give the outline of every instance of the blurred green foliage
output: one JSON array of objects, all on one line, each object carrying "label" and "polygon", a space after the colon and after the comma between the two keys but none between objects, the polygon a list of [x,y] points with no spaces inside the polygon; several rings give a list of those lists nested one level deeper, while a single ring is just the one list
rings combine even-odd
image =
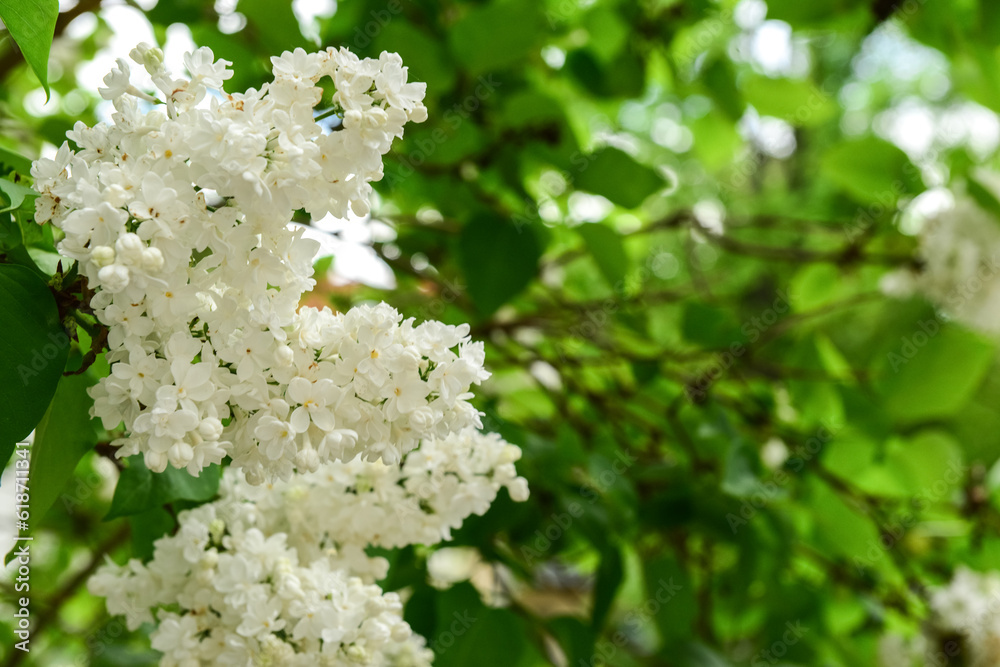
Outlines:
[{"label": "blurred green foliage", "polygon": [[[411,128],[388,157],[372,215],[395,231],[373,247],[394,272],[397,288],[337,287],[319,293],[339,310],[365,300],[386,300],[409,316],[471,323],[495,375],[478,396],[487,427],[522,447],[532,496],[524,505],[501,498],[486,516],[467,522],[451,544],[476,548],[492,569],[492,583],[438,589],[428,582],[426,549],[395,552],[387,588],[405,592],[407,620],[434,646],[440,665],[530,666],[872,665],[878,638],[889,628],[913,631],[926,611],[926,586],[946,580],[957,563],[990,569],[1000,556],[1000,476],[997,472],[1000,391],[995,342],[964,329],[918,299],[895,301],[879,294],[878,279],[895,267],[910,265],[915,241],[900,225],[900,208],[927,188],[965,180],[977,166],[995,166],[995,143],[932,134],[922,152],[893,140],[891,111],[911,103],[935,115],[969,104],[992,118],[1000,108],[1000,11],[995,3],[870,0],[718,0],[344,0],[311,26],[321,46],[346,46],[364,57],[395,50],[428,90],[429,121]],[[142,633],[127,633],[80,584],[104,554],[148,556],[151,540],[174,527],[173,512],[214,494],[213,480],[165,480],[130,461],[114,494],[99,464],[107,436],[80,419],[85,387],[108,368],[98,365],[29,396],[33,424],[54,390],[57,394],[35,440],[52,465],[32,475],[38,500],[55,503],[37,532],[32,588],[41,629],[24,664],[140,665],[155,660]],[[0,264],[0,288],[15,264],[30,268],[24,290],[57,273],[51,231],[31,224],[32,200],[19,189],[44,144],[58,145],[77,119],[93,124],[107,109],[76,77],[113,38],[113,26],[97,0],[81,0],[59,17],[48,73],[52,101],[37,97],[38,80],[7,43],[0,47]],[[177,23],[187,25],[194,42],[237,64],[228,90],[257,86],[267,80],[270,55],[312,43],[286,1],[239,0],[234,9],[200,0],[158,0],[119,8],[148,21],[161,44]],[[94,344],[82,326],[69,345],[67,369],[79,368]],[[13,331],[17,295],[0,289],[2,328]],[[20,438],[25,425],[4,418],[4,438]],[[10,656],[11,628],[0,623],[0,653]],[[969,190],[990,211],[1000,207],[983,188]],[[455,618],[465,613],[477,619],[456,633]],[[784,60],[768,59],[784,43]]]}]

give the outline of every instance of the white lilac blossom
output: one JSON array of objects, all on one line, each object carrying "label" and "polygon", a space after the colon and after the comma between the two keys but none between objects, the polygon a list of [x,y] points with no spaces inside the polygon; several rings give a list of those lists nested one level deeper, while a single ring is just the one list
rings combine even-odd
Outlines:
[{"label": "white lilac blossom", "polygon": [[380,557],[369,558],[365,553],[366,546],[393,548],[414,544],[432,545],[451,538],[451,530],[456,529],[472,514],[483,515],[503,487],[516,502],[528,499],[527,481],[517,475],[514,464],[521,454],[519,447],[507,443],[495,434],[485,434],[469,429],[438,439],[427,440],[405,456],[401,466],[357,460],[324,464],[316,472],[292,476],[291,480],[250,487],[235,471],[227,470],[223,478],[220,513],[235,505],[234,515],[246,515],[245,503],[251,504],[253,525],[269,533],[284,532],[302,558],[330,557],[332,563],[370,582],[385,577],[389,563]]},{"label": "white lilac blossom", "polygon": [[402,619],[400,598],[330,565],[325,558],[304,562],[281,534],[267,535],[236,515],[225,521],[218,516],[216,505],[209,504],[181,513],[178,533],[156,541],[153,559],[145,565],[134,559],[121,568],[107,563],[89,580],[89,591],[107,598],[108,612],[125,616],[128,627],[134,631],[143,623],[157,623],[150,636],[152,647],[162,653],[161,666],[232,665],[332,666],[364,664],[383,666],[393,665],[386,654],[411,638],[411,629]]},{"label": "white lilac blossom", "polygon": [[[149,469],[185,468],[193,475],[228,455],[253,484],[315,470],[321,463],[355,457],[395,463],[421,440],[480,425],[479,413],[469,404],[470,388],[486,378],[483,345],[469,341],[469,327],[407,321],[388,305],[362,306],[345,313],[298,307],[302,294],[314,286],[312,262],[318,245],[288,227],[294,211],[303,210],[315,217],[367,213],[370,182],[382,178],[382,158],[407,122],[425,120],[424,83],[407,83],[407,69],[396,54],[361,60],[345,49],[308,53],[300,49],[272,58],[274,81],[242,93],[225,93],[221,87],[232,72],[205,47],[184,56],[189,78],[176,77],[164,68],[162,51],[140,44],[130,56],[149,73],[160,98],[138,89],[127,62],[121,59],[99,92],[114,103],[113,123],[88,127],[79,122],[67,135],[80,149],[64,144],[54,158],[35,162],[36,221],[50,221],[65,234],[57,249],[65,257],[76,260],[95,294],[90,305],[108,331],[110,375],[92,389],[93,411],[110,431],[124,424],[124,436],[113,441],[118,456],[142,454]],[[341,119],[334,129],[326,126],[317,109],[328,107]],[[324,103],[320,79],[332,79],[334,95]]]},{"label": "white lilac blossom", "polygon": [[179,531],[156,541],[152,560],[145,565],[134,558],[122,567],[108,561],[89,581],[90,592],[105,597],[109,613],[124,615],[131,630],[147,622],[158,625],[151,635],[152,646],[164,654],[160,665],[331,665],[415,667],[429,664],[432,656],[400,616],[400,600],[394,593],[384,593],[370,582],[386,575],[386,561],[366,556],[365,547],[438,543],[470,515],[486,512],[500,488],[507,488],[513,500],[525,500],[529,489],[513,468],[521,450],[495,435],[470,430],[427,441],[406,455],[401,467],[360,460],[326,463],[313,473],[295,476],[292,481],[250,486],[236,469],[225,470],[219,500],[179,514]]},{"label": "white lilac blossom", "polygon": [[990,335],[1000,335],[1000,221],[984,210],[970,197],[958,194],[951,205],[942,207],[923,221],[918,234],[919,242],[918,256],[921,266],[919,270],[904,269],[888,274],[882,281],[882,290],[892,296],[907,297],[915,293],[921,294],[948,316],[971,328]]},{"label": "white lilac blossom", "polygon": [[1000,572],[979,573],[960,566],[947,585],[932,589],[929,596],[930,614],[920,635],[908,639],[896,634],[885,635],[880,644],[879,656],[881,667],[927,667],[940,664],[941,656],[947,655],[966,667],[992,667],[1000,663]]}]

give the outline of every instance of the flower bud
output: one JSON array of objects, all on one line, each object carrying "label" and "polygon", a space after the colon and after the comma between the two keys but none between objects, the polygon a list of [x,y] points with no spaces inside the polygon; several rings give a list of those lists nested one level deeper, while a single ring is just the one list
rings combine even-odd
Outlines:
[{"label": "flower bud", "polygon": [[517,445],[507,444],[504,448],[498,460],[499,464],[508,463],[512,463],[520,459],[522,454],[521,450]]},{"label": "flower bud", "polygon": [[114,249],[108,246],[95,246],[91,251],[91,261],[97,266],[101,268],[108,266],[114,263],[115,257],[115,253]]},{"label": "flower bud", "polygon": [[294,353],[288,345],[281,345],[276,348],[274,355],[276,360],[280,366],[288,366],[292,364],[294,360]]},{"label": "flower bud", "polygon": [[141,265],[143,257],[143,252],[147,247],[145,243],[134,233],[125,233],[117,239],[115,246],[119,259],[122,263],[134,266]]},{"label": "flower bud", "polygon": [[343,650],[350,661],[363,664],[369,661],[367,653],[363,647],[353,644]]},{"label": "flower bud", "polygon": [[426,106],[420,105],[415,107],[409,112],[408,117],[409,121],[417,123],[421,123],[427,120],[428,116]]},{"label": "flower bud", "polygon": [[204,568],[209,569],[214,568],[218,563],[218,553],[212,549],[204,553],[199,564]]},{"label": "flower bud", "polygon": [[117,184],[112,184],[103,192],[103,200],[115,208],[124,208],[131,199],[131,195],[121,186]]},{"label": "flower bud", "polygon": [[218,419],[213,417],[209,417],[202,420],[198,427],[198,432],[205,440],[212,441],[217,441],[222,435],[224,428],[222,422]]},{"label": "flower bud", "polygon": [[[194,572],[193,574],[196,581],[203,586],[210,585],[217,575],[212,569],[201,569]],[[203,564],[203,560],[198,564]]]},{"label": "flower bud", "polygon": [[150,273],[154,273],[158,272],[163,268],[164,260],[162,253],[158,248],[149,247],[142,251],[142,265],[143,269]]},{"label": "flower bud", "polygon": [[436,415],[433,409],[426,405],[417,408],[410,413],[409,418],[410,427],[416,432],[421,434],[426,433],[433,427],[436,420]]},{"label": "flower bud", "polygon": [[263,470],[259,467],[254,468],[244,467],[245,476],[247,483],[251,486],[260,486],[264,481],[264,475]]},{"label": "flower bud", "polygon": [[166,468],[168,462],[166,453],[154,451],[155,450],[146,450],[143,454],[145,464],[148,469],[154,472],[163,472]]},{"label": "flower bud", "polygon": [[100,269],[98,273],[98,279],[104,290],[113,293],[120,292],[128,286],[130,277],[129,272],[127,268],[118,264],[111,264]]},{"label": "flower bud", "polygon": [[164,61],[164,55],[162,50],[157,47],[152,47],[145,43],[140,43],[129,54],[133,61],[144,66],[147,72],[151,75],[155,75],[162,69]]},{"label": "flower bud", "polygon": [[405,623],[398,623],[393,626],[391,632],[391,638],[393,642],[401,643],[409,639],[412,635],[412,629]]},{"label": "flower bud", "polygon": [[169,449],[167,454],[170,464],[177,468],[182,468],[188,465],[194,457],[193,449],[189,443],[179,441],[174,443]]},{"label": "flower bud", "polygon": [[209,525],[209,531],[212,541],[217,544],[222,542],[222,539],[226,529],[225,521],[219,518],[216,518],[211,521]]},{"label": "flower bud", "polygon": [[528,500],[530,493],[526,478],[518,477],[508,486],[508,492],[512,500],[516,502],[522,502]]},{"label": "flower bud", "polygon": [[344,118],[343,123],[344,127],[354,127],[362,123],[363,116],[361,111],[355,110],[349,110],[344,113]]},{"label": "flower bud", "polygon": [[364,126],[371,129],[383,127],[388,122],[388,117],[385,111],[377,107],[369,108],[364,115]]},{"label": "flower bud", "polygon": [[297,469],[301,472],[305,471],[314,472],[318,469],[320,463],[318,454],[315,449],[310,447],[299,450],[296,454],[294,460]]}]

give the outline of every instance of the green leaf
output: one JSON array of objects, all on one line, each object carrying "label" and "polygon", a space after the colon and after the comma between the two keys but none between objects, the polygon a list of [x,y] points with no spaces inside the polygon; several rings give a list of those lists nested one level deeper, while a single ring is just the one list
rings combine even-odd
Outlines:
[{"label": "green leaf", "polygon": [[548,628],[559,643],[567,657],[567,664],[572,665],[589,664],[589,660],[594,656],[595,637],[593,631],[579,619],[570,617],[562,617],[552,620]]},{"label": "green leaf", "polygon": [[598,59],[588,48],[578,48],[570,51],[566,54],[565,65],[566,71],[582,86],[591,94],[595,96],[607,96],[607,76],[601,63]]},{"label": "green leaf", "polygon": [[[23,206],[12,213],[19,227],[22,242],[25,246],[39,248],[56,253],[53,231],[54,227],[48,223],[40,225],[35,222],[33,206],[30,206],[31,210],[30,215]],[[33,191],[30,196],[36,196]]]},{"label": "green leaf", "polygon": [[162,473],[151,472],[145,465],[142,456],[136,455],[128,458],[128,465],[121,473],[110,508],[105,520],[141,513],[177,500],[204,502],[213,498],[219,489],[220,469],[218,465],[212,465],[201,471],[197,478],[185,471],[168,466]]},{"label": "green leaf", "polygon": [[32,188],[0,178],[0,190],[3,194],[9,203],[8,207],[0,209],[0,212],[8,212],[20,208],[27,197],[36,197],[39,195]]},{"label": "green leaf", "polygon": [[459,262],[465,276],[470,296],[481,314],[488,315],[522,291],[532,280],[537,273],[541,250],[540,245],[532,229],[526,226],[517,226],[498,216],[490,214],[480,214],[472,219],[462,230],[459,240]]},{"label": "green leaf", "polygon": [[1000,94],[998,90],[1000,86],[1000,74],[997,70],[997,54],[994,47],[988,44],[970,43],[963,50],[963,54],[955,56],[956,68],[956,88],[964,93],[973,100],[995,111],[1000,108]]},{"label": "green leaf", "polygon": [[93,402],[86,390],[96,381],[87,373],[62,377],[47,411],[36,429],[34,442],[31,447],[30,478],[32,482],[30,509],[33,525],[37,526],[54,502],[62,492],[80,460],[97,442],[96,423],[91,421],[89,411]]},{"label": "green leaf", "polygon": [[811,2],[802,2],[798,0],[771,0],[768,4],[768,18],[786,21],[796,28],[803,27],[813,27],[817,25],[829,26],[832,17],[844,17],[849,14],[854,7],[861,7],[860,18],[867,21],[867,15],[871,10],[867,3],[863,3],[858,0],[815,0]]},{"label": "green leaf", "polygon": [[[730,162],[743,141],[734,122],[719,111],[714,109],[704,115],[689,122],[689,127],[694,134],[693,151],[707,168],[712,171],[732,166]],[[731,181],[735,187],[741,175]],[[743,183],[748,179],[742,177]]]},{"label": "green leaf", "polygon": [[728,444],[725,457],[721,487],[724,493],[739,497],[747,497],[761,489],[760,477],[761,467],[759,455],[743,435],[733,426],[726,411],[719,404],[713,404],[710,409],[715,430]]},{"label": "green leaf", "polygon": [[134,556],[144,561],[152,559],[154,548],[153,543],[162,536],[172,532],[176,524],[174,517],[162,507],[156,507],[142,513],[133,515],[128,518],[131,531],[133,552]]},{"label": "green leaf", "polygon": [[845,285],[846,281],[842,279],[840,268],[831,263],[814,262],[805,265],[794,274],[788,290],[795,295],[795,308],[802,311],[808,311],[849,296],[850,285]]},{"label": "green leaf", "polygon": [[582,25],[592,35],[599,36],[599,39],[591,39],[589,43],[594,52],[604,61],[611,62],[628,45],[631,27],[621,14],[613,8],[606,6],[594,5],[583,17]]},{"label": "green leaf", "polygon": [[[196,44],[211,48],[216,58],[221,58],[234,63],[233,76],[225,82],[225,90],[243,91],[250,87],[259,87],[263,82],[271,79],[270,63],[261,57],[243,37],[240,33],[230,35],[219,32],[214,25],[199,22],[191,24],[192,36]],[[164,19],[166,25],[176,22],[187,23],[183,18],[171,16],[176,3],[170,3],[170,8],[165,7],[166,3],[158,3],[153,11],[164,8],[168,18]],[[199,9],[205,9],[198,0]]]},{"label": "green leaf", "polygon": [[883,140],[870,136],[865,138],[836,144],[823,155],[820,165],[821,173],[839,186],[858,202],[893,206],[900,195],[916,191],[920,186],[917,169],[912,165],[904,152],[895,146]]},{"label": "green leaf", "polygon": [[40,81],[48,98],[49,88],[47,77],[49,54],[54,35],[56,21],[59,11],[59,0],[0,0],[0,16],[12,37],[20,49],[25,59]]},{"label": "green leaf", "polygon": [[894,440],[887,448],[886,465],[895,470],[910,496],[916,496],[931,489],[944,500],[945,494],[939,492],[942,484],[951,489],[964,477],[964,459],[960,445],[949,433],[939,430],[924,430],[912,438],[905,440]]},{"label": "green leaf", "polygon": [[708,347],[717,348],[729,352],[733,344],[742,344],[748,339],[743,333],[739,324],[731,311],[697,301],[691,301],[683,305],[682,320],[682,332],[685,340]]},{"label": "green leaf", "polygon": [[10,250],[19,246],[22,244],[22,236],[20,227],[12,217],[9,212],[0,213],[0,251],[9,256],[6,261],[10,262],[9,255]]},{"label": "green leaf", "polygon": [[611,286],[622,285],[629,267],[628,257],[625,251],[621,236],[610,228],[603,224],[583,224],[576,228],[583,238],[588,250],[592,255],[602,274]]},{"label": "green leaf", "polygon": [[636,208],[642,204],[647,197],[664,188],[666,184],[656,171],[635,161],[630,155],[618,149],[607,148],[591,154],[574,156],[573,162],[578,171],[574,184],[577,188],[601,195],[618,205],[628,208]]},{"label": "green leaf", "polygon": [[0,146],[0,163],[14,169],[14,170],[23,175],[29,175],[32,164],[32,161],[28,158],[17,153],[9,149]]},{"label": "green leaf", "polygon": [[966,183],[966,192],[974,199],[978,206],[993,216],[1000,225],[1000,202],[995,194],[985,187],[974,178],[969,178]]},{"label": "green leaf", "polygon": [[740,119],[744,114],[746,107],[746,103],[737,89],[733,69],[729,61],[722,59],[715,59],[707,66],[701,76],[701,80],[709,95],[721,111],[733,121]]},{"label": "green leaf", "polygon": [[323,280],[332,267],[334,262],[334,255],[329,255],[324,257],[319,258],[315,261],[313,266],[314,270],[314,277],[318,280]]},{"label": "green leaf", "polygon": [[200,0],[170,0],[170,2],[157,2],[154,7],[145,12],[146,18],[154,24],[158,23],[164,26],[168,26],[176,22],[186,24],[192,27],[206,18],[206,5]]},{"label": "green leaf", "polygon": [[[39,225],[34,220],[34,206],[22,206],[12,213],[16,223],[13,230],[20,238],[19,242],[9,234],[10,229],[4,229],[3,238],[0,242],[0,248],[12,247],[13,252],[7,253],[9,262],[19,264],[29,263],[26,267],[35,271],[46,282],[56,273],[59,262],[64,259],[56,252],[52,224]],[[7,212],[0,212],[0,216],[7,216]],[[32,192],[32,200],[36,194]]]},{"label": "green leaf", "polygon": [[887,412],[898,422],[930,421],[954,415],[969,401],[993,364],[996,351],[994,345],[975,334],[956,327],[945,325],[936,320],[927,320],[894,345],[886,355],[886,375],[881,386]]},{"label": "green leaf", "polygon": [[797,126],[816,126],[832,118],[837,112],[837,105],[834,98],[809,80],[775,79],[757,74],[746,79],[741,86],[745,99],[762,115],[777,117]]},{"label": "green leaf", "polygon": [[[854,487],[872,496],[904,498],[920,491],[924,476],[923,472],[915,479],[911,476],[914,468],[922,468],[926,453],[930,454],[922,442],[911,448],[915,461],[909,461],[910,447],[897,437],[885,445],[865,438],[855,436],[839,439],[828,446],[822,462],[825,468],[842,479],[849,480]],[[939,475],[946,469],[951,459],[947,448],[931,455],[935,463],[943,461],[944,466],[934,472]],[[927,444],[940,444],[925,440]]]},{"label": "green leaf", "polygon": [[[449,45],[454,56],[454,61],[473,74],[478,74],[507,67],[519,62],[536,44],[541,34],[542,23],[537,4],[526,0],[511,2],[496,2],[472,8],[449,29]],[[517,16],[517,20],[511,20],[511,16]]]},{"label": "green leaf", "polygon": [[[437,621],[436,600],[437,596],[435,590],[425,583],[427,577],[425,572],[419,583],[415,585],[412,593],[405,603],[404,617],[415,633],[428,637],[433,637]],[[409,554],[412,559],[412,547],[407,547]],[[392,577],[392,569],[395,569],[395,564],[389,572]],[[385,588],[383,590],[395,590]]]},{"label": "green leaf", "polygon": [[245,15],[256,37],[268,52],[276,55],[288,50],[309,45],[302,33],[298,21],[292,9],[291,3],[277,2],[270,0],[239,0],[237,10]]},{"label": "green leaf", "polygon": [[591,621],[591,628],[596,633],[600,632],[604,625],[618,591],[624,578],[623,562],[621,551],[616,547],[608,546],[603,552],[596,576],[596,581],[594,587],[594,597]]},{"label": "green leaf", "polygon": [[759,462],[759,457],[743,438],[735,436],[732,441],[724,463],[724,472],[721,487],[724,493],[739,497],[749,497],[762,487],[758,476]]},{"label": "green leaf", "polygon": [[[815,481],[809,484],[810,492],[803,499],[803,508],[813,517],[812,538],[818,548],[822,549],[824,554],[840,555],[850,559],[857,566],[861,565],[869,566],[886,557],[885,550],[878,542],[879,535],[874,523],[866,516],[859,514],[860,508],[848,505],[841,496],[821,482]],[[869,554],[875,555],[874,559],[869,558]]]},{"label": "green leaf", "polygon": [[43,416],[63,371],[71,342],[60,324],[56,303],[47,285],[33,272],[22,266],[0,263],[0,355],[5,361],[0,372],[0,402],[4,407],[0,412],[0,462],[6,463],[16,443],[27,436]]},{"label": "green leaf", "polygon": [[[435,165],[454,164],[480,152],[486,144],[487,137],[477,124],[463,118],[464,110],[460,113],[450,110],[446,114],[436,119],[436,123],[426,123],[407,132],[405,144],[406,150],[401,152],[400,158],[405,164],[412,165],[425,163]],[[483,88],[483,99],[494,93]]]},{"label": "green leaf", "polygon": [[617,97],[632,98],[641,96],[645,83],[645,62],[630,50],[626,50],[607,64],[601,63],[589,48],[578,48],[567,53],[565,68],[590,94],[599,97]]},{"label": "green leaf", "polygon": [[851,377],[852,371],[851,366],[837,347],[827,336],[821,334],[816,336],[816,347],[822,366],[827,373],[832,377],[847,379]]},{"label": "green leaf", "polygon": [[559,102],[543,92],[529,89],[524,91],[519,91],[503,97],[501,118],[504,124],[513,127],[543,126],[547,124],[564,122],[565,115]]},{"label": "green leaf", "polygon": [[670,658],[677,661],[676,664],[680,667],[732,667],[732,664],[721,655],[708,647],[696,642],[689,642],[677,653],[671,652]]},{"label": "green leaf", "polygon": [[454,64],[450,59],[444,44],[414,25],[401,21],[390,21],[375,38],[373,48],[375,52],[388,51],[398,53],[409,70],[409,80],[427,83],[427,94],[435,98],[439,97],[451,90],[454,85],[457,72]]},{"label": "green leaf", "polygon": [[527,625],[508,611],[489,608],[483,605],[475,588],[470,583],[462,583],[438,594],[436,610],[436,632],[427,640],[436,655],[435,667],[467,667],[472,664],[481,667],[531,667],[546,663],[529,642]]},{"label": "green leaf", "polygon": [[694,588],[686,572],[673,557],[663,556],[646,564],[644,570],[647,596],[652,618],[662,638],[667,645],[692,637],[697,606]]}]

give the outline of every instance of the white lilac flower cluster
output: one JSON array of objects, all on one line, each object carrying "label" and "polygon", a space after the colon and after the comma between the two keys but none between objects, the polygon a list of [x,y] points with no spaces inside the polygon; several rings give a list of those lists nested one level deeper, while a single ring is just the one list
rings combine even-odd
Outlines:
[{"label": "white lilac flower cluster", "polygon": [[1000,663],[1000,572],[979,573],[960,566],[947,585],[931,591],[929,598],[930,616],[920,636],[905,638],[894,634],[885,636],[878,647],[881,667],[927,667],[945,664],[961,664],[967,667],[993,667]]},{"label": "white lilac flower cluster", "polygon": [[[424,83],[407,83],[407,69],[396,54],[361,60],[345,49],[308,54],[300,49],[272,58],[274,79],[257,90],[227,94],[220,86],[233,73],[205,47],[184,56],[190,78],[176,78],[166,71],[161,50],[140,44],[130,55],[150,75],[160,98],[138,89],[127,62],[121,59],[99,92],[114,103],[113,123],[88,127],[79,122],[69,136],[81,149],[75,152],[65,143],[54,158],[35,162],[36,220],[50,221],[64,233],[58,251],[77,262],[95,293],[90,306],[107,329],[111,374],[92,389],[93,411],[110,431],[124,423],[124,437],[113,442],[120,456],[142,453],[149,469],[185,468],[193,475],[228,455],[253,484],[290,476],[294,470],[313,471],[323,462],[361,456],[393,463],[423,440],[479,424],[479,413],[468,403],[470,387],[486,378],[482,345],[470,342],[467,328],[429,322],[416,326],[385,305],[359,307],[345,314],[298,307],[301,295],[314,285],[312,262],[318,245],[287,226],[297,209],[316,216],[367,212],[371,181],[382,178],[382,158],[407,121],[424,121]],[[317,109],[327,105],[342,120],[327,128]],[[331,79],[335,93],[324,106],[322,79]]]},{"label": "white lilac flower cluster", "polygon": [[386,593],[340,569],[332,569],[325,558],[306,563],[286,542],[286,534],[265,535],[260,529],[249,527],[250,517],[231,516],[228,522],[219,517],[216,506],[209,504],[181,514],[178,534],[157,540],[153,560],[145,565],[134,559],[122,568],[107,564],[90,578],[89,591],[107,598],[108,612],[124,615],[129,628],[135,630],[143,623],[158,623],[150,638],[153,648],[163,653],[161,666],[231,665],[389,665],[385,650],[410,639],[411,631],[401,618],[402,605],[396,594]]},{"label": "white lilac flower cluster", "polygon": [[522,455],[519,447],[507,443],[496,434],[485,434],[469,429],[440,438],[422,441],[420,447],[406,455],[401,466],[356,460],[326,464],[314,473],[293,476],[290,481],[251,487],[228,470],[223,480],[223,505],[238,505],[242,514],[244,503],[252,504],[254,525],[268,533],[285,533],[302,558],[329,557],[333,563],[370,582],[385,577],[389,563],[384,558],[367,556],[364,549],[369,546],[393,548],[414,544],[432,545],[451,538],[451,529],[457,529],[469,515],[484,515],[501,488],[506,488],[515,502],[528,499],[527,480],[518,476],[513,463]]},{"label": "white lilac flower cluster", "polygon": [[146,622],[158,623],[150,638],[166,666],[231,665],[331,666],[350,665],[413,667],[430,664],[431,654],[400,617],[400,599],[370,583],[386,574],[385,559],[366,557],[364,547],[438,543],[471,514],[483,514],[503,486],[515,500],[527,499],[527,484],[513,469],[521,451],[498,437],[469,430],[438,440],[428,440],[406,456],[401,467],[359,460],[326,464],[314,473],[295,476],[292,481],[250,487],[234,468],[225,471],[219,500],[179,514],[178,533],[157,540],[152,561],[145,565],[134,559],[124,566],[107,563],[89,581],[90,592],[106,597],[109,613],[124,614],[131,630]]},{"label": "white lilac flower cluster", "polygon": [[979,206],[970,196],[958,195],[950,198],[950,203],[940,207],[922,220],[918,234],[919,242],[918,257],[922,265],[918,271],[906,269],[888,274],[882,281],[882,290],[892,296],[907,297],[917,292],[937,306],[945,315],[988,335],[1000,335],[1000,221]]}]

